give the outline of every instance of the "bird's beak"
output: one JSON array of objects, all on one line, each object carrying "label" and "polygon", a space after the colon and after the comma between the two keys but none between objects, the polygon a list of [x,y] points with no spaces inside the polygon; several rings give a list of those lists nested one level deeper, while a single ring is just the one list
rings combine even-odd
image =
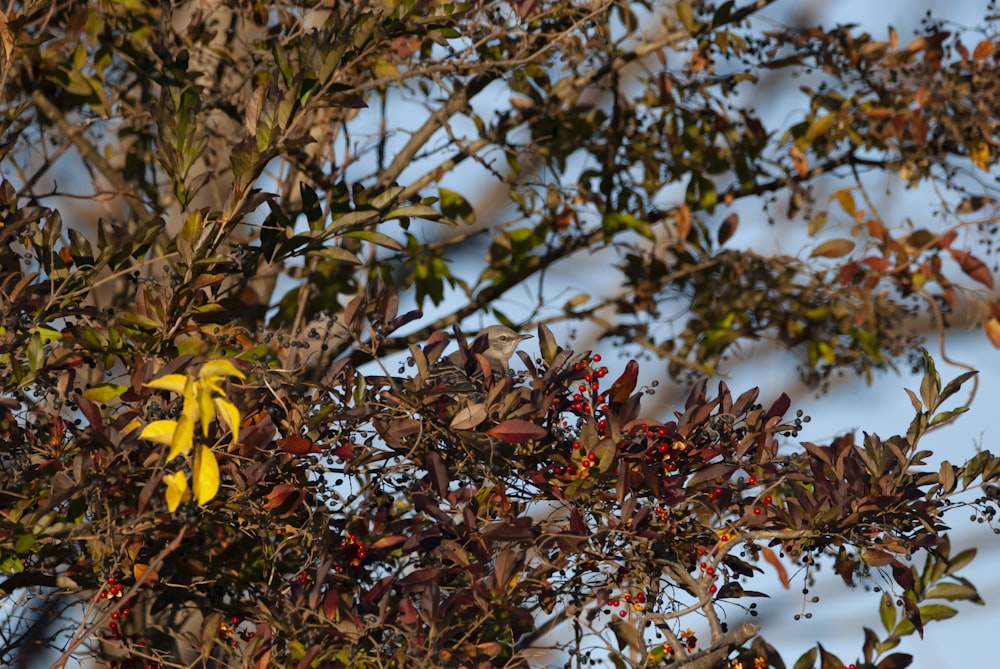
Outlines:
[{"label": "bird's beak", "polygon": [[533,338],[533,334],[523,334],[519,335],[519,341],[522,341]]}]

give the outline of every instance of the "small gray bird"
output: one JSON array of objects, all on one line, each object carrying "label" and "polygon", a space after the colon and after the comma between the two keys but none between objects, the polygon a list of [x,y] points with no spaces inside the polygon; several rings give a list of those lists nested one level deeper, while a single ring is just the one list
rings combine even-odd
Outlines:
[{"label": "small gray bird", "polygon": [[[485,328],[468,344],[464,359],[461,349],[441,358],[432,366],[424,380],[424,386],[436,393],[469,393],[482,388],[483,378],[482,368],[475,355],[480,354],[486,361],[493,377],[504,377],[509,375],[509,361],[521,341],[532,338],[530,334],[519,334],[511,328],[501,325],[493,325]],[[373,376],[365,377],[371,385],[384,387],[406,383],[405,377]]]},{"label": "small gray bird", "polygon": [[470,342],[464,360],[461,349],[441,359],[431,368],[426,385],[438,392],[453,394],[471,393],[481,388],[483,377],[482,368],[475,354],[481,355],[488,363],[492,377],[505,377],[509,375],[509,361],[521,341],[532,338],[530,334],[521,335],[512,329],[502,325],[493,325],[485,328]]},{"label": "small gray bird", "polygon": [[[530,334],[519,334],[511,328],[501,325],[492,325],[485,328],[478,334],[469,347],[469,353],[480,353],[487,361],[493,374],[507,375],[509,371],[509,361],[521,341],[532,338]],[[447,360],[454,365],[463,366],[463,361],[461,351],[457,351],[448,356]]]}]

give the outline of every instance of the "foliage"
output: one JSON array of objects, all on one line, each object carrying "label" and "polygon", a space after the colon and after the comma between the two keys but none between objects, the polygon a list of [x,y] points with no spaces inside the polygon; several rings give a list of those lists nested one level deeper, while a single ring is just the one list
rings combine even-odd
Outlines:
[{"label": "foliage", "polygon": [[[948,403],[975,383],[974,369],[944,382],[916,332],[920,312],[930,312],[941,338],[958,306],[977,306],[987,337],[1000,348],[1000,308],[986,256],[997,223],[990,173],[995,161],[996,26],[986,17],[972,49],[932,20],[906,47],[846,27],[763,30],[751,20],[771,2],[677,3],[670,11],[643,1],[329,2],[321,10],[264,2],[205,15],[192,3],[18,3],[0,18],[0,246],[0,469],[0,592],[18,603],[59,602],[73,626],[43,639],[61,658],[100,657],[115,666],[459,667],[518,666],[607,658],[614,666],[785,667],[752,619],[762,572],[811,583],[826,560],[846,584],[875,583],[884,634],[867,629],[855,667],[905,667],[912,658],[893,651],[902,638],[956,612],[945,602],[981,600],[960,572],[975,551],[951,549],[944,514],[971,505],[986,520],[995,515],[1000,460],[985,449],[964,462],[934,464],[922,440],[970,408]],[[784,392],[770,398],[707,381],[743,343],[759,338],[797,352],[803,377],[820,388],[838,371],[872,375],[905,357],[924,373],[910,425],[891,437],[846,432],[825,444],[797,441],[808,420]],[[483,317],[513,324],[535,322],[539,356],[520,355],[521,374],[498,376],[454,328],[471,379],[466,387],[442,382],[437,372],[453,325]],[[590,323],[633,356],[667,360],[672,381],[691,386],[682,408],[653,407],[636,359],[614,371],[597,352],[573,352],[545,323]],[[934,185],[940,221],[886,222],[867,193],[867,173],[898,175],[906,186]],[[752,222],[741,204],[760,205],[773,223],[778,201],[810,241],[800,258],[735,245]],[[742,100],[771,75],[803,75],[802,115],[775,127]],[[0,661],[26,663],[39,626],[16,614],[5,619]],[[578,273],[578,292],[567,297],[551,274],[611,254],[619,282]],[[504,189],[502,213],[487,216],[466,177],[474,164]],[[819,643],[794,667],[845,665]],[[518,314],[515,288],[537,305]],[[96,222],[76,203],[101,205]],[[425,320],[420,309],[433,304],[443,315]]]}]

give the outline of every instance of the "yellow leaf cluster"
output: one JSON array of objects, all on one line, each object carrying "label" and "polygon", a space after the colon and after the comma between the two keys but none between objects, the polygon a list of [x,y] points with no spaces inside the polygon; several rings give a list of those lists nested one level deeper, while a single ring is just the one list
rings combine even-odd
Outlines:
[{"label": "yellow leaf cluster", "polygon": [[[203,365],[197,375],[169,374],[147,383],[147,387],[173,392],[183,398],[182,415],[176,420],[158,420],[147,425],[139,436],[144,439],[169,446],[168,461],[180,455],[187,456],[195,446],[195,428],[200,425],[203,439],[209,436],[212,423],[218,418],[229,429],[233,443],[237,441],[241,418],[238,409],[227,397],[222,384],[227,377],[245,378],[244,374],[229,360],[214,360]],[[203,505],[215,496],[219,487],[219,472],[217,460],[211,448],[200,443],[195,450],[192,471],[192,489],[198,504]],[[183,471],[163,476],[167,487],[166,498],[169,510],[174,511],[189,495],[187,478]]]}]

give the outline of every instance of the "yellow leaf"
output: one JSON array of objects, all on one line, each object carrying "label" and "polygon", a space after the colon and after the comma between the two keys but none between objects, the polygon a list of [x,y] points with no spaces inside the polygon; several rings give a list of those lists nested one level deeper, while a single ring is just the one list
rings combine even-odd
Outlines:
[{"label": "yellow leaf", "polygon": [[189,380],[188,376],[177,374],[169,374],[146,383],[146,387],[171,391],[182,395]]},{"label": "yellow leaf", "polygon": [[167,461],[171,460],[178,455],[187,454],[193,446],[194,423],[189,416],[184,415],[176,422],[176,426],[170,445]]},{"label": "yellow leaf", "polygon": [[199,419],[199,405],[196,399],[196,386],[201,385],[193,381],[185,386],[183,394],[183,414],[188,417],[193,421]]},{"label": "yellow leaf", "polygon": [[83,396],[94,402],[103,403],[118,397],[129,388],[123,385],[110,383],[100,383],[83,390]]},{"label": "yellow leaf", "polygon": [[990,341],[996,348],[1000,348],[1000,320],[994,317],[991,317],[986,321],[985,326],[986,333]]},{"label": "yellow leaf", "polygon": [[222,359],[211,361],[204,364],[199,372],[199,376],[202,380],[231,376],[236,377],[242,380],[246,378],[243,372],[238,369],[231,361]]},{"label": "yellow leaf", "polygon": [[120,433],[123,435],[128,435],[133,431],[141,426],[141,421],[137,418],[132,419],[125,427],[121,429]]},{"label": "yellow leaf", "polygon": [[847,214],[854,216],[856,212],[856,205],[850,189],[846,188],[837,191],[831,196],[830,201],[836,199]]},{"label": "yellow leaf", "polygon": [[990,149],[988,143],[977,141],[973,141],[969,148],[970,158],[975,166],[985,171],[989,171]]},{"label": "yellow leaf", "polygon": [[200,445],[196,451],[193,470],[193,488],[198,505],[203,505],[212,499],[219,490],[219,470],[215,455],[206,445]]},{"label": "yellow leaf", "polygon": [[210,388],[204,385],[199,383],[198,388],[197,395],[200,419],[202,428],[203,436],[208,437],[210,424],[214,417],[215,411],[212,399]]},{"label": "yellow leaf", "polygon": [[230,402],[226,398],[216,397],[214,401],[216,409],[222,421],[226,423],[232,434],[232,442],[236,443],[238,436],[239,426],[241,418],[238,409]]},{"label": "yellow leaf", "polygon": [[169,511],[174,512],[182,501],[188,489],[186,477],[182,471],[177,473],[164,475],[163,480],[167,486],[166,499]]},{"label": "yellow leaf", "polygon": [[177,426],[177,421],[171,420],[158,420],[147,425],[140,434],[140,438],[167,445],[171,445]]}]

